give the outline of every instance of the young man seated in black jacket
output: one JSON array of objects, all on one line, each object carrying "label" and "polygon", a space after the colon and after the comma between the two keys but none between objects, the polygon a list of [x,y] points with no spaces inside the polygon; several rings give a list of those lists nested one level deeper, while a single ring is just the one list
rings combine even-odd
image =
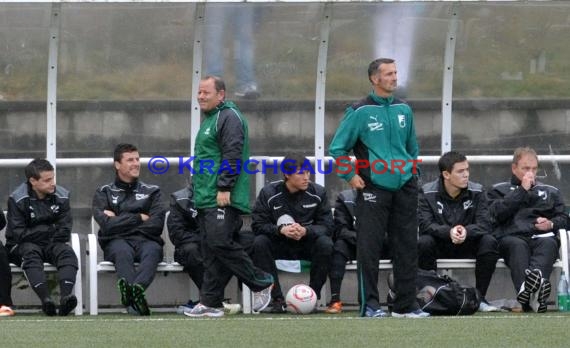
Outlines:
[{"label": "young man seated in black jacket", "polygon": [[[132,314],[151,315],[146,300],[145,291],[154,279],[157,266],[163,257],[163,241],[161,237],[164,224],[165,210],[161,201],[161,193],[158,186],[146,184],[138,180],[140,172],[140,161],[138,149],[133,144],[118,144],[114,151],[114,166],[116,173],[114,182],[101,186],[96,192],[93,199],[93,215],[100,227],[98,240],[104,253],[104,259],[114,263],[119,278],[117,284],[120,294],[120,301]],[[140,263],[135,270],[135,262]]]},{"label": "young man seated in black jacket", "polygon": [[10,253],[10,260],[14,263],[21,266],[32,288],[42,302],[42,311],[49,316],[53,316],[57,314],[55,305],[51,297],[44,271],[43,263],[48,262],[56,266],[60,288],[60,298],[59,315],[64,316],[68,315],[77,305],[77,298],[71,293],[75,284],[78,267],[78,260],[73,250],[68,244],[72,227],[72,217],[70,211],[69,192],[61,186],[56,186],[54,168],[49,161],[42,159],[35,159],[25,167],[26,182],[20,185],[10,196],[8,200],[8,225],[6,233],[6,246]]},{"label": "young man seated in black jacket", "polygon": [[440,178],[423,186],[419,196],[418,213],[419,232],[418,251],[418,268],[430,270],[435,270],[437,266],[436,262],[438,258],[476,258],[475,274],[476,286],[482,297],[479,310],[484,312],[499,311],[496,307],[489,305],[485,298],[499,256],[497,240],[492,236],[492,230],[489,215],[487,197],[482,185],[469,181],[469,165],[465,155],[453,151],[443,154],[438,162]]},{"label": "young man seated in black jacket", "polygon": [[273,275],[275,282],[272,291],[272,312],[276,313],[285,312],[285,302],[279,282],[275,263],[275,259],[304,260],[311,260],[310,285],[320,299],[321,289],[325,282],[330,265],[333,247],[332,234],[334,228],[332,215],[325,188],[315,183],[310,182],[310,163],[303,155],[291,154],[284,158],[282,166],[284,174],[284,180],[268,184],[259,192],[252,214],[252,228],[255,235],[252,258],[256,266]]},{"label": "young man seated in black jacket", "polygon": [[525,311],[546,312],[547,308],[547,301],[550,295],[551,287],[549,280],[554,264],[558,256],[559,242],[557,238],[556,231],[567,226],[567,216],[561,192],[557,188],[537,181],[538,159],[536,152],[529,147],[515,149],[511,167],[512,175],[510,181],[495,184],[488,195],[490,200],[490,211],[494,226],[494,234],[498,240],[500,253],[511,270],[511,277],[517,293],[517,298]]}]

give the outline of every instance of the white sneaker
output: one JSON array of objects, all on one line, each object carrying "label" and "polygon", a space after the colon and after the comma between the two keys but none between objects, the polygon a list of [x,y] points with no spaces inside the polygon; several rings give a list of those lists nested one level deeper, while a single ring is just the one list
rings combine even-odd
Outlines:
[{"label": "white sneaker", "polygon": [[270,285],[270,286],[258,292],[253,292],[252,310],[254,313],[258,313],[267,307],[270,303],[272,298],[271,297],[271,292],[273,288],[273,284]]},{"label": "white sneaker", "polygon": [[420,309],[415,310],[415,311],[407,313],[400,313],[392,312],[392,317],[399,318],[426,318],[430,316],[430,314]]},{"label": "white sneaker", "polygon": [[549,281],[543,278],[542,277],[539,289],[535,292],[531,294],[529,301],[529,305],[534,312],[539,313],[543,313],[547,311],[547,302],[551,292],[551,285]]},{"label": "white sneaker", "polygon": [[234,315],[240,313],[242,309],[240,304],[234,304],[227,302],[223,302],[223,307],[224,313],[230,315]]},{"label": "white sneaker", "polygon": [[491,305],[485,301],[481,301],[480,305],[478,309],[479,312],[498,312],[502,311],[500,309],[496,307]]},{"label": "white sneaker", "polygon": [[215,318],[224,316],[224,311],[220,309],[215,308],[206,306],[200,303],[199,302],[192,310],[188,312],[184,312],[184,315],[187,316],[196,318],[197,317],[215,317]]}]

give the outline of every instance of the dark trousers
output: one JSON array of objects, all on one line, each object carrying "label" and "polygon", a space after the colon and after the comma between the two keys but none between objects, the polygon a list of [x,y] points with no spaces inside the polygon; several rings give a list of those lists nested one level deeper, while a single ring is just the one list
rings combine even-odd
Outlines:
[{"label": "dark trousers", "polygon": [[400,189],[396,191],[385,190],[369,185],[358,191],[356,206],[357,252],[359,287],[359,293],[361,300],[361,313],[363,317],[367,306],[376,309],[380,308],[378,285],[379,267],[379,261],[383,256],[381,254],[386,234],[389,240],[393,263],[394,283],[394,290],[397,295],[393,309],[396,313],[406,313],[419,309],[416,297],[417,255],[417,202],[418,196],[417,179],[412,178]]},{"label": "dark trousers", "polygon": [[174,260],[182,265],[190,277],[199,289],[201,288],[204,274],[203,258],[202,257],[200,242],[190,242],[179,246],[175,248],[174,256]]},{"label": "dark trousers", "polygon": [[331,266],[329,271],[329,275],[331,291],[331,302],[340,301],[341,285],[345,274],[346,264],[347,261],[356,259],[356,246],[344,239],[339,239],[334,244]]},{"label": "dark trousers", "polygon": [[[331,302],[340,301],[341,286],[345,273],[346,267],[346,263],[351,260],[356,260],[356,244],[346,239],[337,239],[334,243],[331,265],[329,272],[329,276],[331,291]],[[391,259],[389,244],[385,239],[382,251],[382,259]],[[359,302],[360,304],[360,297]]]},{"label": "dark trousers", "polygon": [[276,259],[292,260],[304,260],[311,261],[310,281],[309,285],[315,292],[320,299],[321,290],[326,280],[331,262],[333,247],[332,239],[328,236],[307,236],[299,241],[292,240],[282,236],[277,236],[257,235],[254,240],[253,253],[253,258],[255,265],[272,274],[275,280],[272,292],[272,298],[283,298],[283,295],[278,278],[278,274],[275,262]]},{"label": "dark trousers", "polygon": [[496,263],[499,258],[498,243],[496,239],[490,234],[486,234],[475,238],[468,238],[461,244],[453,244],[450,238],[447,240],[437,239],[430,235],[420,235],[418,243],[418,266],[423,269],[430,270],[437,270],[437,258],[476,258],[475,276],[476,282],[476,287],[484,298],[486,294],[496,267]]},{"label": "dark trousers", "polygon": [[200,290],[200,303],[210,307],[222,307],[225,287],[233,275],[255,292],[266,288],[274,282],[271,275],[255,267],[251,259],[237,239],[243,222],[238,210],[232,207],[218,208],[198,209],[198,220],[202,237],[202,253],[204,265],[204,274],[202,286]]},{"label": "dark trousers", "polygon": [[13,306],[11,296],[12,276],[8,257],[8,253],[4,245],[0,241],[0,305]]},{"label": "dark trousers", "polygon": [[57,268],[58,279],[60,284],[60,291],[62,297],[70,294],[76,279],[76,275],[78,268],[78,260],[73,250],[69,245],[62,243],[54,243],[43,246],[32,243],[21,243],[10,253],[10,260],[16,265],[21,266],[30,285],[42,301],[49,295],[47,288],[46,277],[44,270],[43,263],[46,262],[50,263]]},{"label": "dark trousers", "polygon": [[542,273],[543,278],[549,279],[553,269],[553,265],[557,258],[559,253],[558,251],[559,247],[557,239],[554,237],[539,238],[533,239],[529,237],[517,236],[507,236],[499,239],[499,251],[511,271],[511,277],[517,294],[520,290],[521,286],[525,279],[525,269],[539,269]]},{"label": "dark trousers", "polygon": [[[118,278],[123,278],[130,284],[140,284],[145,290],[151,284],[155,276],[158,263],[162,261],[163,257],[163,249],[161,245],[155,241],[138,239],[113,239],[106,244],[104,248],[104,260],[114,262]],[[140,263],[135,269],[135,262]]]}]

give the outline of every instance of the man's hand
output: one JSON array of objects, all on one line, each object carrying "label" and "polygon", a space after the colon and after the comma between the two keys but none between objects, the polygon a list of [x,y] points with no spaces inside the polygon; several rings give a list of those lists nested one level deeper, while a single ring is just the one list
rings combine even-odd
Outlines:
[{"label": "man's hand", "polygon": [[230,191],[218,191],[216,200],[219,207],[222,207],[229,206],[231,203],[230,197],[231,193]]},{"label": "man's hand", "polygon": [[149,215],[142,213],[140,215],[143,222],[147,221],[150,217]]},{"label": "man's hand", "polygon": [[293,224],[284,226],[280,229],[280,233],[289,238],[297,241],[304,237],[306,234],[306,228],[297,223],[293,223]]},{"label": "man's hand", "polygon": [[538,217],[534,226],[537,230],[546,232],[551,231],[552,231],[554,226],[552,221],[544,217]]},{"label": "man's hand", "polygon": [[354,175],[348,183],[353,189],[362,189],[365,187],[365,183],[363,179],[357,174],[355,175]]},{"label": "man's hand", "polygon": [[467,233],[465,227],[461,225],[458,225],[453,227],[450,231],[450,237],[452,241],[453,244],[461,244],[465,241]]},{"label": "man's hand", "polygon": [[535,182],[535,178],[533,173],[531,172],[526,172],[521,181],[521,186],[527,191],[533,186]]},{"label": "man's hand", "polygon": [[109,217],[115,217],[116,215],[113,211],[109,210],[104,210],[104,214]]}]

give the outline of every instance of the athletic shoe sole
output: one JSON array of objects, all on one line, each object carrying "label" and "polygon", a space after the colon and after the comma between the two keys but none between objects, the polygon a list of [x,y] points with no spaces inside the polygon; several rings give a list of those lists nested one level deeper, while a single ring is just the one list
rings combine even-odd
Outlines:
[{"label": "athletic shoe sole", "polygon": [[126,307],[130,305],[131,305],[130,287],[128,283],[124,278],[120,278],[117,282],[117,287],[119,291],[120,295],[120,301],[122,305]]},{"label": "athletic shoe sole", "polygon": [[542,276],[540,270],[536,269],[532,270],[526,270],[526,275],[525,280],[523,284],[523,289],[517,296],[517,301],[524,305],[529,304],[530,300],[532,294],[539,290],[541,284]]},{"label": "athletic shoe sole", "polygon": [[132,293],[132,298],[134,307],[141,316],[149,316],[150,314],[150,310],[146,301],[144,289],[138,284],[134,284],[131,289]]},{"label": "athletic shoe sole", "polygon": [[205,317],[216,318],[223,317],[224,315],[224,311],[213,308],[207,307],[203,305],[196,305],[193,310],[188,312],[184,312],[184,315],[193,318],[198,318]]},{"label": "athletic shoe sole", "polygon": [[273,288],[273,284],[270,285],[270,286],[258,292],[254,292],[253,295],[253,305],[252,310],[254,313],[258,313],[265,309],[270,303],[272,298],[271,297],[271,292]]},{"label": "athletic shoe sole", "polygon": [[59,315],[62,316],[67,316],[72,310],[76,308],[77,304],[77,300],[76,296],[72,295],[68,295],[63,298],[62,299],[60,303]]},{"label": "athletic shoe sole", "polygon": [[42,303],[42,311],[48,316],[54,316],[57,314],[56,311],[56,307],[54,302],[52,301],[47,301]]}]

